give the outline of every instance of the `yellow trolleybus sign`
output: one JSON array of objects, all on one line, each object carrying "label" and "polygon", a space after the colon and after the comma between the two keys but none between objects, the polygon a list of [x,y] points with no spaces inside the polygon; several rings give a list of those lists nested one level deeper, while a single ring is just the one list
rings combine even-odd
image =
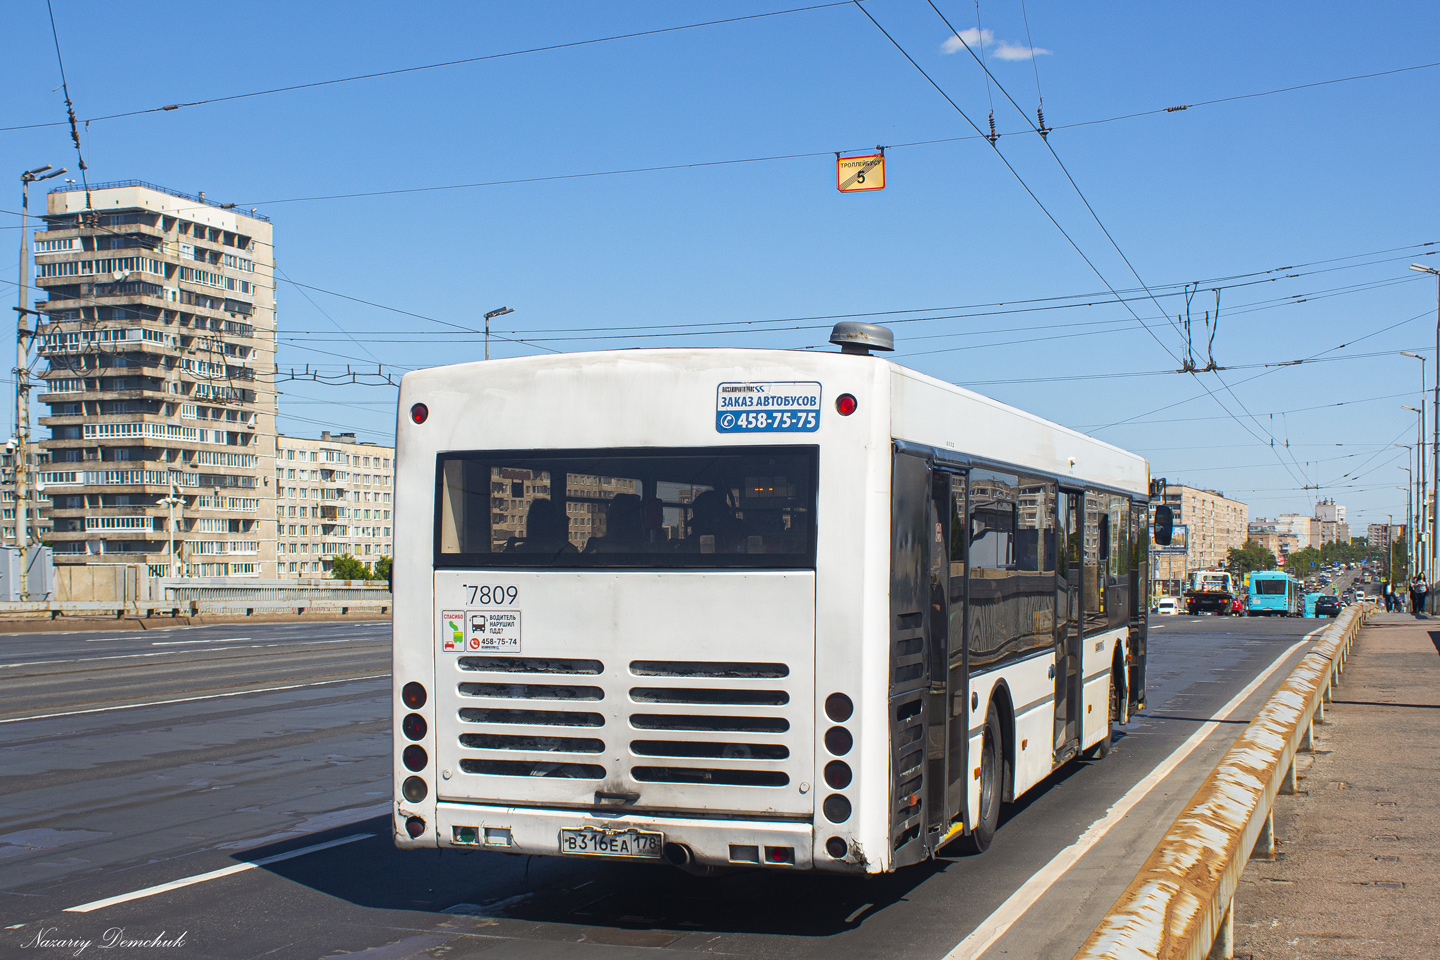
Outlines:
[{"label": "yellow trolleybus sign", "polygon": [[856,192],[882,190],[885,186],[884,154],[862,156],[836,157],[836,175],[837,189],[841,192]]}]

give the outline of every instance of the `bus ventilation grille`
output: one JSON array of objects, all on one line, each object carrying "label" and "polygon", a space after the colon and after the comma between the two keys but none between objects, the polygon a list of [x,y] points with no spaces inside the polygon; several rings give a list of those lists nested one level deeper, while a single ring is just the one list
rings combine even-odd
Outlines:
[{"label": "bus ventilation grille", "polygon": [[[630,663],[630,674],[639,677],[679,681],[676,685],[635,686],[628,691],[632,702],[646,705],[649,711],[630,715],[632,729],[655,732],[661,736],[630,741],[632,756],[657,759],[656,765],[634,765],[629,776],[637,782],[738,786],[781,787],[790,784],[790,775],[776,767],[791,756],[789,746],[774,737],[791,729],[787,717],[768,714],[770,709],[787,706],[791,695],[781,687],[769,684],[753,685],[755,681],[776,681],[790,676],[789,666],[782,663],[636,660]],[[726,709],[752,711],[746,715],[729,715]],[[736,681],[744,682],[746,686],[730,685]],[[665,764],[665,759],[681,762]]]},{"label": "bus ventilation grille", "polygon": [[[598,660],[483,656],[459,658],[460,671],[506,675],[510,677],[461,682],[457,689],[462,698],[525,702],[511,706],[462,707],[458,713],[463,723],[485,725],[491,730],[461,733],[458,741],[463,749],[482,752],[485,756],[460,758],[459,767],[463,773],[494,776],[599,780],[606,779],[605,767],[588,761],[605,750],[603,739],[578,735],[581,728],[603,728],[606,720],[601,713],[583,709],[562,709],[569,704],[600,701],[606,697],[602,686],[564,681],[542,682],[552,677],[597,676],[603,673],[603,664]],[[534,728],[566,728],[552,733]]]}]

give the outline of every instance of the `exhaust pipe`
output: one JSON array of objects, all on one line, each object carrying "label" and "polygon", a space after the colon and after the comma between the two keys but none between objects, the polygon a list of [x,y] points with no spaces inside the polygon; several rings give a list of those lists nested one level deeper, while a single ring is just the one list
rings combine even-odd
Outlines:
[{"label": "exhaust pipe", "polygon": [[665,843],[662,849],[662,855],[665,860],[674,866],[682,868],[689,867],[693,861],[691,849],[681,843]]}]

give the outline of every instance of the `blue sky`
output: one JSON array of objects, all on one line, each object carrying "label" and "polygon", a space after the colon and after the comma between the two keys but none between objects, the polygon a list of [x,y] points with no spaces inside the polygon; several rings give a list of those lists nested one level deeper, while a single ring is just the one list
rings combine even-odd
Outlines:
[{"label": "blue sky", "polygon": [[[1407,271],[1410,261],[1440,262],[1435,180],[1440,66],[1155,115],[1154,110],[1436,62],[1436,6],[1344,4],[981,2],[979,34],[992,74],[1033,120],[1039,80],[1053,150],[1131,265],[1126,266],[1052,156],[924,0],[867,0],[865,8],[982,129],[993,99],[998,150],[1105,278],[1102,282],[983,140],[855,5],[843,5],[90,123],[82,132],[92,181],[138,178],[263,211],[275,220],[278,264],[286,279],[475,329],[485,310],[508,304],[517,312],[496,322],[491,355],[658,345],[823,346],[831,319],[840,314],[884,313],[895,323],[900,361],[1146,454],[1157,477],[1220,489],[1267,517],[1331,496],[1349,506],[1352,525],[1404,516],[1405,451],[1389,445],[1413,440],[1421,365],[1398,351],[1423,352],[1434,375],[1436,278]],[[341,77],[801,7],[800,0],[730,2],[136,5],[54,0],[70,91],[82,119]],[[481,357],[475,334],[281,282],[281,366],[411,368]],[[64,120],[46,5],[27,0],[9,10],[10,55],[0,66],[0,128]],[[284,385],[282,430],[351,429],[380,441],[394,430],[391,387]],[[76,168],[66,128],[0,130],[0,156],[13,173],[44,162]],[[1204,364],[1204,315],[1222,286],[1214,356],[1225,372],[1175,375],[1185,342],[1173,325],[1187,282],[1199,282],[1190,309]],[[843,196],[834,189],[833,152],[888,146],[885,191]],[[567,179],[329,200],[301,198],[548,177]],[[935,0],[958,31],[977,29],[975,3]],[[589,177],[574,174],[773,157],[781,159]],[[0,244],[14,251],[16,217],[0,213]],[[0,296],[16,281],[14,252],[0,265]],[[1250,366],[1318,356],[1315,362],[1285,367]],[[1137,321],[1105,288],[1125,292]],[[702,338],[690,324],[720,324]]]}]

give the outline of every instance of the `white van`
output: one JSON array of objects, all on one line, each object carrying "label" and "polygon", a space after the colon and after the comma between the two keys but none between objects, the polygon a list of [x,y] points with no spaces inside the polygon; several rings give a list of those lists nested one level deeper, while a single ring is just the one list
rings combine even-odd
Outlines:
[{"label": "white van", "polygon": [[1178,600],[1173,597],[1162,597],[1156,603],[1154,611],[1157,615],[1177,615],[1180,611],[1180,605]]}]

